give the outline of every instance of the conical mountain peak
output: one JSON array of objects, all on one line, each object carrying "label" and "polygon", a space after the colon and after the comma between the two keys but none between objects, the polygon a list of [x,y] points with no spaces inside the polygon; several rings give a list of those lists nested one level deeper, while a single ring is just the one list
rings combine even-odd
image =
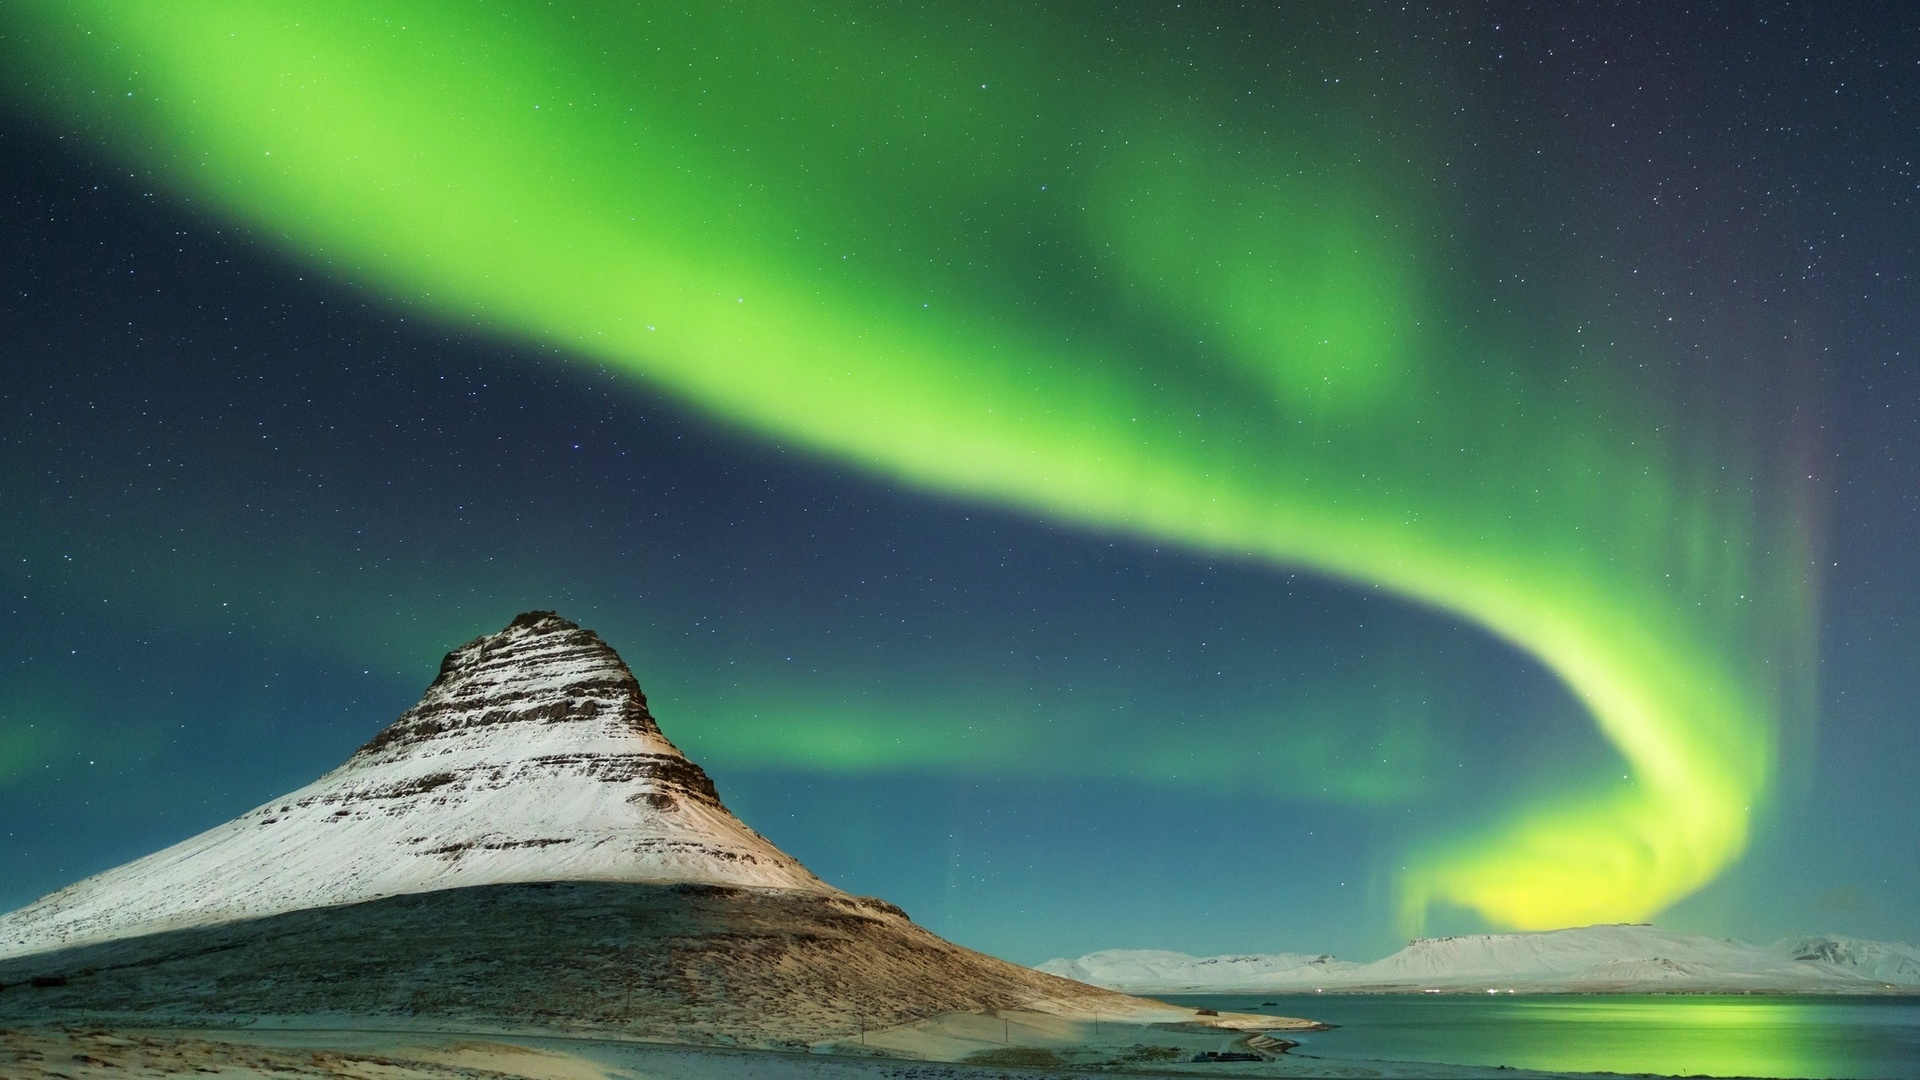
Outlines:
[{"label": "conical mountain peak", "polygon": [[836,893],[726,810],[707,775],[663,736],[630,669],[598,635],[550,612],[528,612],[503,629],[450,651],[424,697],[333,771],[311,784],[182,843],[75,884],[0,919],[0,956],[163,930],[461,886],[561,880],[654,883],[691,882]]},{"label": "conical mountain peak", "polygon": [[[597,634],[546,610],[522,613],[500,632],[478,638],[445,655],[438,676],[420,701],[362,747],[344,766],[342,772],[406,769],[407,762],[435,762],[434,779],[449,774],[436,766],[443,758],[500,757],[498,750],[521,750],[537,766],[583,765],[594,777],[646,780],[645,802],[664,811],[683,799],[721,808],[712,781],[664,737],[631,670]],[[579,756],[576,762],[550,756],[555,752]]]}]

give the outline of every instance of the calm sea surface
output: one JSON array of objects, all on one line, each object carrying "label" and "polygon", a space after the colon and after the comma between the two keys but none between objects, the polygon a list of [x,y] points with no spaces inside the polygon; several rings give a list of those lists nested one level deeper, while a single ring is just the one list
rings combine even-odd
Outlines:
[{"label": "calm sea surface", "polygon": [[1920,1078],[1920,997],[1837,998],[1828,996],[1328,995],[1187,995],[1163,999],[1200,1007],[1305,1017],[1341,1026],[1327,1032],[1287,1034],[1302,1044],[1293,1054],[1330,1058],[1439,1062],[1569,1071],[1798,1078]]}]

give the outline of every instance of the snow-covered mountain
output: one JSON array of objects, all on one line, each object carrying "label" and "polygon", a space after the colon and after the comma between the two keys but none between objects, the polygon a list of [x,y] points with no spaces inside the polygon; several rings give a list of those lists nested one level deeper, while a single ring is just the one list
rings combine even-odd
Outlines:
[{"label": "snow-covered mountain", "polygon": [[1635,992],[1656,991],[1863,992],[1920,986],[1920,954],[1910,946],[1830,937],[1797,938],[1766,948],[1735,940],[1671,933],[1645,924],[1595,926],[1536,933],[1471,935],[1418,939],[1386,958],[1365,965],[1297,954],[1197,958],[1178,953],[1138,950],[1108,950],[1073,960],[1053,959],[1039,969],[1097,985],[1134,992],[1404,991]]},{"label": "snow-covered mountain", "polygon": [[1199,958],[1176,952],[1156,950],[1106,950],[1086,955],[1077,960],[1055,959],[1037,966],[1039,971],[1126,992],[1233,991],[1260,991],[1282,980],[1317,979],[1358,966],[1325,954],[1301,954],[1227,955]]},{"label": "snow-covered mountain", "polygon": [[1850,972],[1874,981],[1893,985],[1920,986],[1920,950],[1909,944],[1871,941],[1839,936],[1805,936],[1777,942],[1772,948],[1774,952],[1797,960],[1816,962]]},{"label": "snow-covered mountain", "polygon": [[449,653],[423,698],[333,771],[313,783],[179,844],[70,886],[0,918],[0,956],[27,954],[126,936],[463,886],[559,880],[740,885],[839,894],[727,811],[706,774],[663,736],[631,671],[597,635],[549,612],[532,612]]},{"label": "snow-covered mountain", "polygon": [[1745,989],[1830,989],[1861,981],[1848,973],[1816,963],[1798,961],[1743,942],[1664,931],[1648,925],[1617,924],[1524,934],[1465,935],[1415,940],[1395,954],[1344,973],[1350,984],[1418,988],[1631,990],[1696,988]]}]

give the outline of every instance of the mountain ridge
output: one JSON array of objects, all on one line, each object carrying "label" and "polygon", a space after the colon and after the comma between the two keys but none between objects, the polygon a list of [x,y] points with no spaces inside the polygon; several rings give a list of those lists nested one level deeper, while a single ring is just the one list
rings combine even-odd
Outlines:
[{"label": "mountain ridge", "polygon": [[1251,954],[1202,958],[1161,950],[1102,950],[1076,959],[1056,958],[1038,966],[1041,971],[1131,993],[1339,991],[1692,992],[1911,992],[1920,985],[1920,951],[1909,945],[1830,936],[1806,936],[1759,947],[1743,941],[1673,933],[1645,924],[1607,924],[1532,933],[1463,935],[1415,939],[1393,955],[1368,963],[1343,962],[1327,954]]}]

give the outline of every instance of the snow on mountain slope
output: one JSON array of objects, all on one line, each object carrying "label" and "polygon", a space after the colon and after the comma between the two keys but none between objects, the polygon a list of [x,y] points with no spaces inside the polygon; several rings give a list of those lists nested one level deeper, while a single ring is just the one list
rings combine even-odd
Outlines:
[{"label": "snow on mountain slope", "polygon": [[1106,988],[1136,993],[1153,992],[1261,990],[1280,978],[1315,978],[1357,966],[1324,954],[1227,955],[1199,958],[1176,952],[1156,950],[1104,950],[1073,960],[1057,958],[1037,966],[1040,971]]},{"label": "snow on mountain slope", "polygon": [[449,654],[423,698],[336,769],[309,785],[179,844],[70,886],[0,918],[0,956],[19,955],[126,936],[460,886],[559,880],[652,883],[707,883],[838,893],[732,815],[720,802],[709,778],[662,735],[630,670],[598,636],[549,612],[531,612]]},{"label": "snow on mountain slope", "polygon": [[1776,943],[1771,951],[1797,960],[1822,963],[1880,983],[1903,986],[1920,986],[1920,949],[1905,943],[1881,942],[1827,935],[1798,937]]},{"label": "snow on mountain slope", "polygon": [[1473,984],[1496,980],[1552,983],[1567,979],[1590,983],[1605,974],[1594,970],[1605,965],[1623,972],[1622,961],[1669,961],[1683,971],[1648,964],[1662,982],[1676,977],[1717,975],[1800,981],[1842,978],[1841,973],[1802,964],[1742,942],[1668,932],[1646,925],[1618,924],[1593,926],[1537,933],[1468,935],[1415,940],[1397,953],[1347,973],[1354,982],[1430,986]]},{"label": "snow on mountain slope", "polygon": [[1867,992],[1920,985],[1920,954],[1909,946],[1826,937],[1792,939],[1766,949],[1740,941],[1674,933],[1643,925],[1602,925],[1537,933],[1471,935],[1418,939],[1384,959],[1363,965],[1293,954],[1201,959],[1168,952],[1112,950],[1073,960],[1051,960],[1040,969],[1115,989],[1136,991],[1273,992],[1296,990],[1390,991],[1422,990],[1627,992],[1646,991]]}]

